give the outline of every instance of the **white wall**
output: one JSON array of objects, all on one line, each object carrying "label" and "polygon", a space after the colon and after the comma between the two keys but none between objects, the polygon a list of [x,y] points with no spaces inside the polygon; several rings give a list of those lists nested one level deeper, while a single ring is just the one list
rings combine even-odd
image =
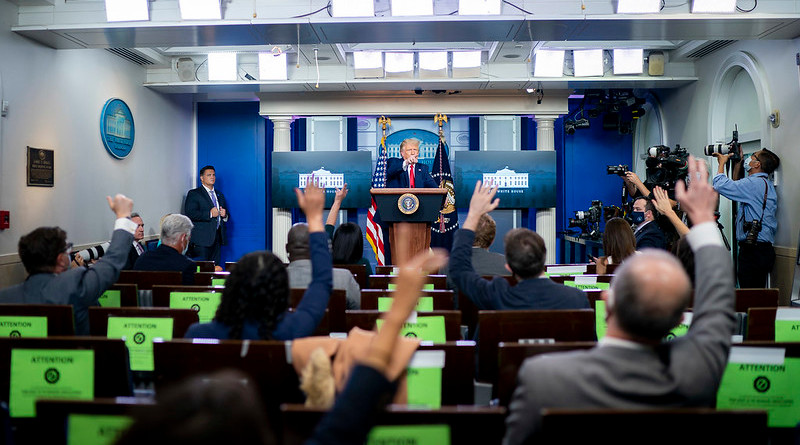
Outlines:
[{"label": "white wall", "polygon": [[[163,95],[142,87],[145,69],[103,50],[53,50],[12,33],[9,29],[15,20],[16,7],[5,0],[0,0],[0,92],[9,105],[9,115],[0,119],[0,209],[11,211],[11,230],[0,231],[0,266],[15,262],[18,238],[38,226],[59,225],[67,231],[70,241],[78,245],[109,240],[113,219],[104,198],[108,194],[123,193],[133,198],[135,211],[143,213],[147,235],[155,234],[161,215],[180,211],[182,197],[192,185],[195,138],[192,97],[187,96]],[[136,138],[132,153],[124,160],[117,160],[106,152],[99,135],[100,114],[105,101],[114,97],[123,99],[131,109],[136,127]],[[51,188],[26,186],[26,145],[55,151],[55,186]],[[9,271],[0,274],[0,286],[7,284]]]}]

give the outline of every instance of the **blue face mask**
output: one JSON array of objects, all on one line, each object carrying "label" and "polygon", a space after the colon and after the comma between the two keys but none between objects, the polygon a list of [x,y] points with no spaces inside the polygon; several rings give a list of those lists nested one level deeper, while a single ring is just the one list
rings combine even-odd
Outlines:
[{"label": "blue face mask", "polygon": [[632,221],[635,225],[641,224],[645,219],[645,213],[643,212],[637,212],[635,211],[631,213],[631,217]]}]

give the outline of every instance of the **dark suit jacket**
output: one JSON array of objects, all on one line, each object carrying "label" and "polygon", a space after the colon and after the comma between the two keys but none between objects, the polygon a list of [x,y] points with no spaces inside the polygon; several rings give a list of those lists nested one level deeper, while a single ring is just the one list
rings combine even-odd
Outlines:
[{"label": "dark suit jacket", "polygon": [[153,271],[175,271],[182,272],[183,285],[194,285],[194,276],[197,266],[193,261],[173,248],[163,244],[153,251],[145,252],[135,263],[134,270]]},{"label": "dark suit jacket", "polygon": [[0,290],[0,303],[73,305],[76,331],[77,335],[89,335],[88,306],[99,306],[98,297],[116,281],[125,262],[128,250],[133,238],[133,234],[118,228],[113,233],[110,245],[103,257],[91,267],[87,268],[80,267],[71,269],[56,275],[51,273],[40,273],[29,276],[24,283]]},{"label": "dark suit jacket", "polygon": [[[128,252],[127,259],[125,265],[122,270],[132,270],[134,266],[140,255],[135,247],[131,244],[130,248]],[[142,246],[144,251],[146,249]]]},{"label": "dark suit jacket", "polygon": [[644,248],[653,248],[666,249],[666,239],[664,234],[659,227],[656,221],[651,221],[645,225],[642,229],[635,233],[636,245],[637,250]]},{"label": "dark suit jacket", "polygon": [[520,309],[537,310],[560,309],[581,309],[590,307],[587,297],[583,291],[556,283],[548,278],[532,278],[521,281],[516,286],[511,286],[505,278],[496,277],[490,281],[483,278],[475,272],[471,261],[472,249],[475,234],[472,230],[461,229],[455,232],[450,264],[449,276],[458,288],[473,301],[480,310],[503,310]]},{"label": "dark suit jacket", "polygon": [[[409,180],[407,172],[403,170],[403,158],[390,158],[387,160],[386,175],[386,187],[391,188],[409,188]],[[426,165],[418,163],[414,165],[415,169],[415,184],[416,188],[437,188],[439,185],[431,176]]]},{"label": "dark suit jacket", "polygon": [[725,368],[735,323],[734,310],[734,283],[730,257],[725,247],[714,245],[699,248],[695,253],[695,273],[697,277],[692,323],[686,335],[655,347],[628,347],[611,344],[602,344],[592,349],[532,357],[524,362],[518,374],[518,384],[509,407],[505,444],[528,443],[541,428],[541,408],[598,408],[643,409],[650,407],[701,407],[714,405],[718,386]]},{"label": "dark suit jacket", "polygon": [[[216,237],[217,219],[210,216],[210,211],[214,206],[211,198],[205,188],[201,185],[200,187],[190,190],[187,194],[184,206],[184,214],[191,219],[194,225],[191,235],[191,242],[200,246],[208,247],[213,245]],[[225,197],[218,189],[214,189],[216,194],[219,206],[228,210]],[[225,245],[225,221],[220,221],[220,228],[221,244]]]}]

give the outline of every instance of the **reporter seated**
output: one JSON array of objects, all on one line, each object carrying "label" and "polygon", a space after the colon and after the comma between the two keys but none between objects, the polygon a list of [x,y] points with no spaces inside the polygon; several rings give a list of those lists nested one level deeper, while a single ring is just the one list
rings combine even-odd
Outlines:
[{"label": "reporter seated", "polygon": [[620,218],[611,218],[606,223],[603,235],[603,250],[606,255],[595,259],[597,274],[606,274],[607,265],[618,265],[636,252],[636,241],[632,230],[629,224],[624,220]]},{"label": "reporter seated", "polygon": [[111,243],[104,255],[91,268],[79,267],[70,268],[70,251],[73,243],[67,242],[67,233],[59,227],[41,227],[20,238],[18,248],[20,258],[29,276],[25,282],[0,291],[0,303],[73,305],[76,335],[89,335],[88,308],[92,306],[99,306],[98,298],[118,279],[120,271],[125,264],[137,225],[129,219],[133,206],[133,201],[123,195],[119,194],[113,198],[107,197],[109,207],[116,217]]},{"label": "reporter seated", "polygon": [[189,258],[185,254],[189,245],[193,224],[189,218],[181,214],[170,214],[164,218],[161,227],[161,243],[156,250],[146,252],[139,257],[134,266],[134,270],[145,271],[176,271],[182,273],[182,285],[193,285],[197,265]]}]

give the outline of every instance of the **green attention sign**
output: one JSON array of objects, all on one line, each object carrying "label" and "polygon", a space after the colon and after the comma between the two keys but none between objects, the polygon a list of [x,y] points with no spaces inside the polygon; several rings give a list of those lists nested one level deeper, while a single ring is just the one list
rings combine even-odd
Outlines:
[{"label": "green attention sign", "polygon": [[35,401],[40,398],[92,400],[94,393],[94,350],[12,349],[11,354],[9,408],[12,417],[35,417]]},{"label": "green attention sign", "polygon": [[423,407],[430,409],[438,409],[441,407],[442,387],[442,369],[445,363],[445,352],[441,350],[418,350],[412,358],[408,366],[406,375],[407,385],[407,405]]},{"label": "green attention sign", "polygon": [[158,338],[165,340],[171,340],[173,331],[173,318],[122,317],[108,317],[107,338],[120,338],[124,340],[129,352],[131,370],[138,371],[154,371],[153,348],[153,339]]},{"label": "green attention sign", "polygon": [[565,281],[564,284],[565,286],[574,287],[582,290],[589,289],[597,289],[606,290],[610,289],[610,283],[594,283],[580,284],[575,281]]},{"label": "green attention sign", "polygon": [[225,286],[225,283],[226,279],[222,278],[212,278],[211,282],[212,286]]},{"label": "green attention sign", "polygon": [[[434,284],[432,283],[427,283],[425,284],[424,284],[422,289],[425,290],[434,290]],[[387,289],[390,290],[396,290],[397,286],[395,283],[390,283],[388,284],[387,285]]]},{"label": "green attention sign", "polygon": [[99,303],[101,307],[121,307],[121,290],[106,290],[99,298]]},{"label": "green attention sign", "polygon": [[[426,312],[434,310],[433,305],[433,297],[428,296],[424,296],[419,298],[419,300],[414,310],[420,312]],[[378,297],[378,310],[384,312],[389,311],[393,298],[394,297]]]},{"label": "green attention sign", "polygon": [[[422,316],[416,318],[416,322],[404,324],[400,334],[402,336],[414,338],[435,343],[445,343],[446,341],[444,316]],[[382,327],[383,319],[377,319],[376,324],[379,331]]]},{"label": "green attention sign", "polygon": [[775,342],[796,342],[800,341],[800,309],[796,308],[778,308],[776,312],[775,331]]},{"label": "green attention sign", "polygon": [[800,382],[797,378],[800,373],[800,358],[783,358],[785,351],[781,348],[754,348],[733,346],[717,395],[717,409],[738,409],[742,410],[755,409],[768,411],[768,427],[795,427],[800,420]]},{"label": "green attention sign", "polygon": [[606,305],[604,300],[599,300],[595,302],[596,331],[597,339],[600,340],[605,336],[607,328],[606,315]]},{"label": "green attention sign", "polygon": [[0,337],[10,337],[14,338],[25,337],[47,337],[48,329],[47,318],[39,316],[0,316]]},{"label": "green attention sign", "polygon": [[169,308],[189,308],[198,311],[199,323],[205,323],[210,322],[213,318],[220,303],[221,297],[221,293],[211,292],[170,292]]},{"label": "green attention sign", "polygon": [[412,445],[450,445],[450,429],[448,425],[410,425],[408,426],[377,426],[372,429],[367,439],[367,445]]},{"label": "green attention sign", "polygon": [[99,415],[69,414],[67,424],[67,445],[111,445],[116,442],[129,426],[133,423],[133,419],[127,416],[117,415]]}]

